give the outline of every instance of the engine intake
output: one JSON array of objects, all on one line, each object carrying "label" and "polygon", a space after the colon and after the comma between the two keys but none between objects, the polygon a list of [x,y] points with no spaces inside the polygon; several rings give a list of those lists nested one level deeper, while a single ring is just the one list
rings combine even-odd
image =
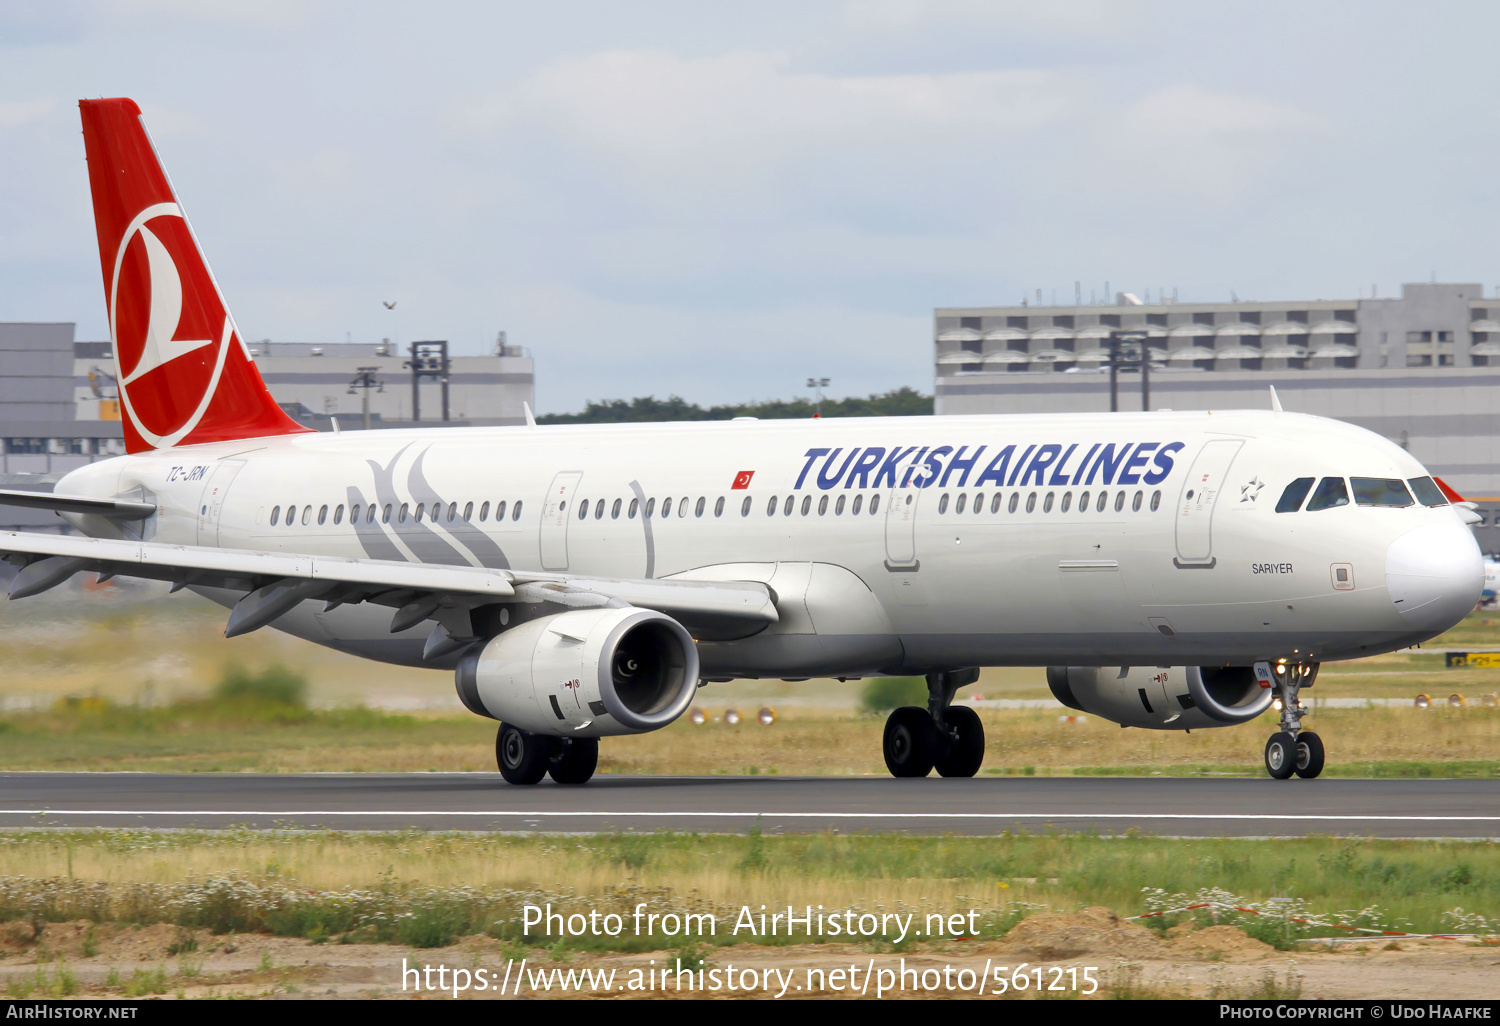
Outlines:
[{"label": "engine intake", "polygon": [[696,690],[700,668],[695,643],[680,623],[660,612],[629,607],[564,611],[516,625],[462,658],[455,675],[459,698],[470,711],[538,733],[560,736],[593,737],[646,732],[668,725],[688,708]]},{"label": "engine intake", "polygon": [[1047,682],[1057,700],[1066,706],[1127,725],[1153,729],[1178,730],[1217,727],[1249,722],[1269,709],[1274,698],[1272,690],[1261,687],[1252,667],[1047,667]]}]

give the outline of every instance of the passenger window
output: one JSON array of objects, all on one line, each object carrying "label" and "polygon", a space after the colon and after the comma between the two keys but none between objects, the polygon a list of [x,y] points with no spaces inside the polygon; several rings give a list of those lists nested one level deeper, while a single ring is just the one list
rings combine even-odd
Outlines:
[{"label": "passenger window", "polygon": [[846,496],[840,494],[835,504],[835,516],[842,515],[846,504]]},{"label": "passenger window", "polygon": [[1089,506],[1089,502],[1092,494],[1086,491],[1080,496],[1079,505],[1079,512],[1087,512]]},{"label": "passenger window", "polygon": [[741,513],[742,517],[748,517],[750,513],[752,504],[752,499],[748,494],[744,499],[742,503]]},{"label": "passenger window", "polygon": [[996,491],[991,500],[990,512],[995,515],[1000,511],[1002,503],[1002,494]]},{"label": "passenger window", "polygon": [[1009,513],[1014,515],[1017,511],[1019,500],[1019,493],[1012,493],[1007,509]]},{"label": "passenger window", "polygon": [[[606,500],[600,498],[595,505],[595,519],[600,520],[604,516],[606,505]],[[616,500],[615,509],[617,516],[620,502]]]},{"label": "passenger window", "polygon": [[523,503],[519,499],[514,505],[511,519],[514,521],[518,521],[521,515]]},{"label": "passenger window", "polygon": [[1409,480],[1409,482],[1418,502],[1429,507],[1448,505],[1448,501],[1446,497],[1431,477],[1422,477]]},{"label": "passenger window", "polygon": [[949,497],[947,493],[941,495],[938,506],[938,512],[940,515],[946,513],[949,502]]},{"label": "passenger window", "polygon": [[801,506],[801,515],[806,516],[809,514],[811,506],[811,495],[806,495],[803,499]]},{"label": "passenger window", "polygon": [[1043,513],[1050,513],[1054,503],[1054,493],[1050,492],[1046,494],[1043,503]]},{"label": "passenger window", "polygon": [[359,520],[361,512],[361,504],[355,502],[350,509],[350,524],[357,524]]},{"label": "passenger window", "polygon": [[1151,512],[1156,512],[1159,508],[1162,494],[1160,490],[1154,491],[1151,499],[1150,508]]},{"label": "passenger window", "polygon": [[673,499],[669,497],[662,501],[661,511],[661,515],[664,519],[670,517],[673,503]]},{"label": "passenger window", "polygon": [[342,523],[344,511],[344,506],[340,503],[336,508],[334,514],[333,522],[336,526]]},{"label": "passenger window", "polygon": [[[689,503],[689,497],[683,497],[678,504],[678,517],[683,519],[687,515]],[[700,516],[701,514],[701,504],[700,506]]]},{"label": "passenger window", "polygon": [[700,496],[695,505],[694,510],[695,517],[700,517],[704,514],[706,502],[706,498]]},{"label": "passenger window", "polygon": [[480,522],[486,522],[487,521],[490,508],[490,502],[487,500],[481,504],[479,516]]},{"label": "passenger window", "polygon": [[1307,506],[1307,511],[1317,511],[1349,504],[1348,493],[1343,478],[1327,477],[1320,482]]},{"label": "passenger window", "polygon": [[302,508],[301,523],[304,527],[310,524],[312,512],[312,507],[309,505]]},{"label": "passenger window", "polygon": [[1065,492],[1060,507],[1060,512],[1068,512],[1070,508],[1072,500],[1072,492]]},{"label": "passenger window", "polygon": [[463,518],[466,522],[471,521],[474,509],[474,505],[471,501],[466,503],[464,511]]},{"label": "passenger window", "polygon": [[[419,503],[416,508],[414,516],[414,523],[420,523],[422,519],[425,507],[425,503]],[[403,515],[402,519],[404,520],[405,506],[403,506]]]},{"label": "passenger window", "polygon": [[862,493],[855,495],[851,508],[851,515],[858,515],[861,510],[863,499]]},{"label": "passenger window", "polygon": [[778,502],[778,497],[773,495],[770,499],[768,504],[767,511],[767,516],[774,516],[776,513]]},{"label": "passenger window", "polygon": [[399,522],[404,524],[407,519],[409,511],[409,504],[403,503],[400,508],[399,513]]},{"label": "passenger window", "polygon": [[277,526],[280,515],[281,507],[278,505],[273,508],[270,520],[270,526]]},{"label": "passenger window", "polygon": [[795,501],[795,496],[789,495],[785,501],[783,509],[783,515],[790,516],[793,510]]},{"label": "passenger window", "polygon": [[646,502],[644,516],[648,519],[652,517],[654,513],[656,501],[653,497]]},{"label": "passenger window", "polygon": [[822,516],[826,515],[829,502],[829,498],[827,493],[820,497],[818,508],[818,515]]},{"label": "passenger window", "polygon": [[289,527],[295,525],[297,507],[294,505],[289,505],[287,509],[285,524]]},{"label": "passenger window", "polygon": [[1315,479],[1311,477],[1302,477],[1294,480],[1286,486],[1275,508],[1276,513],[1294,512],[1298,511],[1312,486]]},{"label": "passenger window", "polygon": [[1115,502],[1113,507],[1115,512],[1123,512],[1126,494],[1123,490],[1117,493]]},{"label": "passenger window", "polygon": [[[455,502],[450,503],[447,518],[449,522],[454,522],[457,518],[458,504]],[[470,503],[470,508],[473,506]]]},{"label": "passenger window", "polygon": [[1350,478],[1356,504],[1362,506],[1408,507],[1414,504],[1413,500],[1404,483],[1398,479],[1357,478]]},{"label": "passenger window", "polygon": [[1034,512],[1038,495],[1034,492],[1028,494],[1025,510],[1028,514]]},{"label": "passenger window", "polygon": [[879,493],[875,493],[872,497],[870,504],[870,514],[872,515],[876,514],[879,508],[881,497]]},{"label": "passenger window", "polygon": [[392,504],[385,504],[383,508],[382,523],[390,524],[392,512]]},{"label": "passenger window", "polygon": [[622,499],[617,498],[612,505],[611,510],[611,519],[618,519],[622,508]]},{"label": "passenger window", "polygon": [[505,500],[497,501],[495,508],[495,518],[496,522],[502,521],[505,517],[506,508],[507,504]]},{"label": "passenger window", "polygon": [[628,519],[634,519],[638,512],[639,506],[639,502],[638,498],[632,498],[629,505],[627,515]]},{"label": "passenger window", "polygon": [[583,500],[578,507],[578,519],[582,520],[586,518],[589,508],[590,500]]},{"label": "passenger window", "polygon": [[1132,501],[1132,512],[1138,512],[1141,508],[1143,500],[1143,491],[1138,490],[1135,494]]}]

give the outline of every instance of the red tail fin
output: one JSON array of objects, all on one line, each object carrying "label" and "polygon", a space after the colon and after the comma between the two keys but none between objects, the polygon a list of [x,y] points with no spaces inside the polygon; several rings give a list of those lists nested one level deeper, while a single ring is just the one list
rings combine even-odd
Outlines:
[{"label": "red tail fin", "polygon": [[187,444],[308,431],[289,418],[274,401],[250,358],[145,131],[138,106],[128,98],[79,101],[110,324],[128,452]]}]

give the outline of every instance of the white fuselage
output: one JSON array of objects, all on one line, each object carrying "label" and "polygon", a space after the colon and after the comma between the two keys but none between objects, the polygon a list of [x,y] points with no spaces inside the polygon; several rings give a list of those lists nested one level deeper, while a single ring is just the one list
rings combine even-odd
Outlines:
[{"label": "white fuselage", "polygon": [[[1231,411],[442,429],[291,435],[155,451],[101,462],[68,475],[58,492],[144,499],[160,509],[144,528],[147,541],[547,571],[620,578],[688,577],[767,582],[781,620],[759,635],[699,641],[704,677],[795,677],[917,672],[973,665],[1222,665],[1280,658],[1339,659],[1399,648],[1443,631],[1474,605],[1483,579],[1478,549],[1453,506],[1344,506],[1311,512],[1274,512],[1284,488],[1297,477],[1421,478],[1428,473],[1406,451],[1360,428],[1304,415]],[[309,640],[384,661],[423,665],[422,648],[430,623],[391,635],[389,609],[307,602],[275,624]],[[69,517],[91,534],[112,530],[96,517]]]}]

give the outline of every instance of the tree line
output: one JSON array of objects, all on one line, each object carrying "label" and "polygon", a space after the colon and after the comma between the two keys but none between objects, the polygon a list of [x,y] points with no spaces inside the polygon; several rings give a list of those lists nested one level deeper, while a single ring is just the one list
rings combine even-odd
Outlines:
[{"label": "tree line", "polygon": [[[554,424],[729,420],[738,417],[753,417],[761,419],[795,419],[813,417],[815,410],[814,402],[804,398],[704,407],[672,394],[665,399],[649,396],[623,400],[588,401],[581,413],[548,414],[537,417],[538,424]],[[821,405],[821,417],[925,416],[933,414],[933,398],[906,385],[898,389],[861,398],[824,399]]]}]

